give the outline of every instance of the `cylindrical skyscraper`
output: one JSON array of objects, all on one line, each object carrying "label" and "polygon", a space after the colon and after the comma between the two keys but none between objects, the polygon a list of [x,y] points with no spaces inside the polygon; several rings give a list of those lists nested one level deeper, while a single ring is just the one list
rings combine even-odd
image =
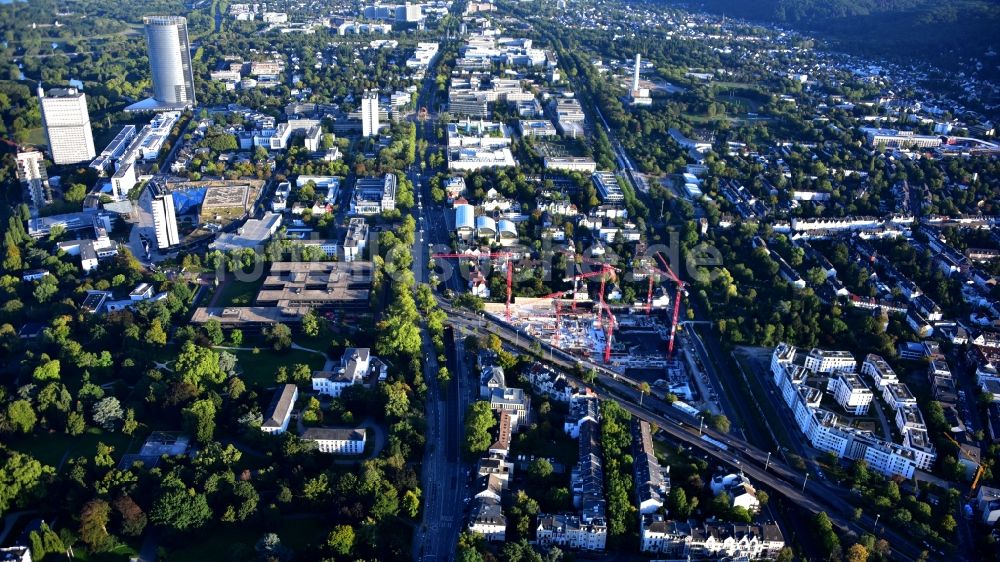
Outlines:
[{"label": "cylindrical skyscraper", "polygon": [[163,104],[183,106],[192,106],[196,105],[193,74],[186,18],[179,16],[150,16],[144,18],[148,47],[148,52],[155,100]]},{"label": "cylindrical skyscraper", "polygon": [[640,76],[641,61],[641,57],[638,52],[635,56],[635,62],[634,69],[632,90],[635,91],[639,90]]}]

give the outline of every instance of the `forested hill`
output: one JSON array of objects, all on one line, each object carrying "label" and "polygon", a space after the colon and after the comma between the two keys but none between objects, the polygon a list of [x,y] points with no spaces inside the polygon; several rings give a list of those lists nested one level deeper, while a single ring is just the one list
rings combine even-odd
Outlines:
[{"label": "forested hill", "polygon": [[[955,62],[971,57],[979,59],[992,47],[994,51],[1000,51],[1000,3],[995,0],[666,0],[673,3],[747,19],[774,22],[805,31],[816,32],[836,42],[843,48],[863,54],[916,56],[939,63]],[[992,66],[994,70],[999,62],[994,58]]]}]

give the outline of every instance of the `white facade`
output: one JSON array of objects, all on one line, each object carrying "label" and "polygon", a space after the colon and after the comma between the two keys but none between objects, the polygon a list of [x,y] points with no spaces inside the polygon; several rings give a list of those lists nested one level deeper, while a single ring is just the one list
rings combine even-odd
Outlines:
[{"label": "white facade", "polygon": [[813,348],[805,358],[804,367],[818,373],[831,373],[837,371],[847,371],[854,372],[856,365],[856,361],[854,357],[851,353],[844,351],[830,351]]},{"label": "white facade", "polygon": [[47,137],[50,153],[55,164],[73,164],[93,160],[96,154],[85,94],[73,88],[52,90],[46,96],[39,85],[39,93],[43,126]]},{"label": "white facade", "polygon": [[125,199],[129,192],[136,184],[137,180],[134,163],[130,162],[123,165],[111,178],[112,192],[112,197],[116,200],[121,200]]},{"label": "white facade", "polygon": [[178,16],[152,16],[144,18],[152,80],[155,100],[160,103],[175,106],[191,107],[196,105],[194,81],[186,18]]},{"label": "white facade", "polygon": [[556,515],[540,515],[538,519],[538,525],[536,529],[536,542],[541,546],[555,546],[577,550],[601,551],[605,548],[607,537],[607,526],[598,522],[587,523],[583,521],[577,515],[561,514]]},{"label": "white facade", "polygon": [[838,372],[831,376],[828,387],[839,404],[848,412],[854,415],[866,415],[874,395],[861,381],[859,377],[851,373]]},{"label": "white facade", "polygon": [[177,226],[176,217],[173,199],[171,193],[156,195],[151,202],[153,219],[158,249],[164,249],[179,243],[179,236]]},{"label": "white facade", "polygon": [[265,419],[261,426],[261,431],[265,433],[274,434],[281,434],[286,432],[291,418],[291,414],[299,395],[297,386],[293,384],[286,384],[277,392],[273,401],[270,407],[270,412],[267,419]]},{"label": "white facade", "polygon": [[18,152],[17,157],[17,175],[22,185],[29,193],[31,203],[36,209],[52,202],[52,197],[43,154],[35,150],[26,152]]},{"label": "white facade", "polygon": [[[800,364],[823,366],[822,356],[831,357],[830,353],[814,349],[808,354],[798,354],[795,347],[780,343],[773,353],[771,366],[774,382],[806,439],[817,449],[832,452],[839,456],[857,460],[862,459],[868,462],[870,468],[887,476],[897,475],[910,479],[917,468],[928,468],[937,455],[926,438],[926,432],[916,428],[906,432],[901,443],[886,441],[867,431],[858,430],[842,422],[834,412],[821,408],[822,389],[806,383],[816,378],[816,371]],[[888,384],[885,391],[898,391],[900,384]],[[827,368],[832,368],[832,364],[826,363]]]},{"label": "white facade", "polygon": [[309,428],[302,435],[302,439],[315,442],[319,452],[326,453],[352,455],[359,455],[364,453],[367,432],[365,428],[351,429]]},{"label": "white facade", "polygon": [[366,91],[362,100],[361,112],[362,116],[362,136],[367,137],[377,135],[380,127],[379,119],[378,98],[378,93],[375,91]]}]

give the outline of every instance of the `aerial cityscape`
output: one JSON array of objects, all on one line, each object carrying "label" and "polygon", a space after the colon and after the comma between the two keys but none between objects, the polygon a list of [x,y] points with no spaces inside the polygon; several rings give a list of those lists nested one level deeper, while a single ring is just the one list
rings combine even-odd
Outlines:
[{"label": "aerial cityscape", "polygon": [[454,562],[689,561],[1000,561],[1000,10],[991,0],[868,0],[277,0],[243,4],[227,0],[0,0],[0,477],[0,561],[377,561]]}]

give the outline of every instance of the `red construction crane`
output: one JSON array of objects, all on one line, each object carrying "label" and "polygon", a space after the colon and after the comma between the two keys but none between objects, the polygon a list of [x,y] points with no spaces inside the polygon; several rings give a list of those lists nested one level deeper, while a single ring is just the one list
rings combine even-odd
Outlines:
[{"label": "red construction crane", "polygon": [[613,278],[618,269],[606,264],[601,264],[603,269],[597,271],[593,271],[585,273],[576,274],[572,277],[566,278],[562,281],[567,282],[573,281],[574,285],[574,291],[576,290],[579,279],[601,276],[601,283],[599,295],[599,303],[597,309],[598,319],[603,320],[604,297],[606,285],[606,281],[609,276]]},{"label": "red construction crane", "polygon": [[561,318],[561,298],[568,293],[575,292],[575,289],[556,292],[539,298],[544,299],[554,299],[555,314],[556,320],[556,326],[553,337],[556,346],[558,346],[560,340]]},{"label": "red construction crane", "polygon": [[674,307],[672,320],[668,343],[668,348],[667,359],[670,360],[673,354],[675,335],[678,322],[681,297],[686,284],[671,270],[667,262],[661,254],[657,251],[656,255],[663,266],[663,270],[677,285],[677,289],[674,302]]},{"label": "red construction crane", "polygon": [[501,258],[505,258],[506,262],[506,293],[505,318],[508,323],[511,321],[511,314],[510,309],[512,290],[513,262],[511,258],[514,255],[510,252],[496,252],[492,253],[471,254],[459,253],[437,253],[432,255],[433,258],[453,258],[474,260]]},{"label": "red construction crane", "polygon": [[605,339],[604,360],[605,364],[610,363],[613,332],[614,326],[618,323],[610,308],[606,303],[602,303],[604,308],[606,309],[609,317],[609,321],[603,327],[605,331]]}]

